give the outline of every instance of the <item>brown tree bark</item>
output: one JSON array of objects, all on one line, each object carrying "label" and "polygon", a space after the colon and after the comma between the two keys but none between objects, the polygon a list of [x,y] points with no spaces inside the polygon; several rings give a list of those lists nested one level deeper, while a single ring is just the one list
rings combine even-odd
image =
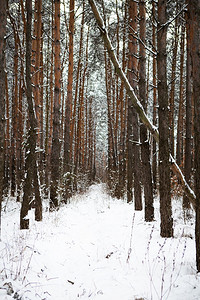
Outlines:
[{"label": "brown tree bark", "polygon": [[183,74],[184,62],[185,42],[185,24],[182,25],[181,34],[180,53],[180,79],[179,98],[179,108],[178,115],[177,134],[176,153],[176,158],[177,164],[183,168],[183,149],[184,123],[183,116],[184,118],[184,89]]},{"label": "brown tree bark", "polygon": [[[126,111],[125,105],[126,107],[126,96],[124,90],[124,84],[125,83],[121,82],[119,94],[119,102],[117,114],[118,115],[120,120],[119,129],[119,140],[118,161],[119,159],[118,166],[118,183],[116,189],[116,197],[119,199],[123,197],[125,192],[126,186],[126,122],[127,118]],[[123,32],[123,39],[122,60],[122,68],[123,72],[125,72],[126,64],[126,32],[127,12],[128,14],[127,7],[127,1],[125,1],[123,9],[124,11]]]},{"label": "brown tree bark", "polygon": [[55,51],[54,60],[55,85],[54,92],[54,100],[53,123],[53,134],[51,154],[51,175],[50,196],[50,209],[54,209],[58,207],[58,189],[59,185],[60,165],[60,101],[61,93],[60,89],[61,85],[61,75],[60,52],[60,0],[55,0],[55,27],[54,42],[55,48],[54,46]]},{"label": "brown tree bark", "polygon": [[166,43],[167,27],[165,24],[167,21],[166,8],[167,10],[167,0],[158,0],[158,28],[157,41],[158,53],[157,57],[158,79],[158,102],[159,106],[158,110],[159,120],[159,180],[160,188],[159,186],[160,196],[160,205],[161,223],[160,228],[162,237],[173,237],[173,228],[172,209],[171,205],[170,182],[170,166],[169,157],[170,159],[169,150],[169,119],[168,102],[167,79],[166,56]]},{"label": "brown tree bark", "polygon": [[[51,37],[49,37],[48,42],[49,61],[50,65],[49,84],[49,92],[48,99],[46,103],[46,107],[48,112],[49,112],[46,116],[46,139],[45,143],[46,151],[46,166],[45,175],[46,187],[49,187],[50,181],[51,165],[50,160],[51,162],[51,150],[52,146],[53,126],[53,111],[54,105],[53,107],[54,101],[54,92],[53,88],[54,80],[54,68],[53,70],[54,62],[54,32],[55,28],[54,11],[54,1],[52,1],[52,7],[51,5],[52,11],[51,18],[49,18],[49,26],[51,29]],[[52,41],[50,46],[50,40]]]},{"label": "brown tree bark", "polygon": [[[153,125],[156,126],[157,126],[157,64],[156,57],[154,54],[153,59]],[[153,139],[153,143],[152,156],[153,154],[152,161],[152,167],[153,185],[153,189],[154,193],[156,192],[157,188],[157,147],[155,139]],[[152,28],[152,44],[155,52],[156,46],[156,27],[155,23],[156,19],[156,10],[155,1],[152,1],[152,17],[153,21]]]},{"label": "brown tree bark", "polygon": [[41,125],[41,114],[40,109],[41,105],[40,92],[40,75],[41,69],[40,71],[41,55],[41,49],[42,29],[42,18],[41,14],[42,6],[42,0],[35,0],[35,4],[34,11],[35,9],[34,19],[34,23],[32,49],[32,73],[33,91],[35,106],[36,116],[38,124],[37,135],[38,133],[38,144],[39,146],[40,137],[39,139],[39,134],[41,131],[39,126]]},{"label": "brown tree bark", "polygon": [[[76,77],[76,82],[75,91],[73,108],[71,111],[71,124],[70,129],[71,133],[70,148],[70,155],[72,155],[73,149],[73,144],[75,128],[76,116],[77,105],[78,95],[78,91],[80,78],[82,71],[82,64],[83,46],[83,39],[84,21],[84,11],[85,3],[83,0],[83,11],[81,23],[80,37],[79,50],[78,59],[78,63]],[[76,145],[76,140],[75,143]],[[72,158],[71,156],[70,159]]]},{"label": "brown tree bark", "polygon": [[[5,101],[6,121],[5,140],[4,148],[5,150],[5,162],[4,167],[5,165],[4,184],[4,189],[7,196],[9,185],[9,178],[10,162],[9,164],[10,158],[9,160],[10,154],[10,127],[9,120],[10,116],[9,109],[9,100],[8,83],[7,72],[5,72]],[[6,63],[5,64],[6,66]]]},{"label": "brown tree bark", "polygon": [[[127,160],[127,201],[129,202],[133,200],[132,190],[134,186],[134,194],[135,210],[142,210],[142,205],[140,177],[140,172],[141,164],[140,157],[139,136],[139,132],[138,117],[134,107],[130,98],[128,100],[128,110],[127,133]],[[136,91],[137,82],[138,78],[138,63],[137,59],[138,51],[137,41],[132,37],[133,32],[137,32],[137,14],[138,6],[135,1],[130,0],[129,3],[129,42],[128,47],[129,51],[128,58],[128,78],[132,88]]]},{"label": "brown tree bark", "polygon": [[70,142],[73,138],[71,135],[70,127],[72,110],[73,94],[73,80],[74,58],[74,12],[75,2],[74,0],[70,0],[69,24],[69,56],[68,75],[67,94],[65,114],[65,119],[64,140],[64,173],[66,174],[65,193],[65,202],[71,195],[71,186],[70,188],[71,182],[70,174],[71,172],[70,149]]},{"label": "brown tree bark", "polygon": [[[144,189],[145,209],[145,221],[149,222],[153,221],[154,217],[153,194],[152,175],[151,171],[150,156],[150,150],[147,132],[147,130],[144,124],[141,124],[140,129],[141,150],[142,168],[142,179]],[[146,113],[147,111],[147,105],[146,82],[146,53],[144,45],[140,42],[139,53],[140,60],[139,63],[139,95],[140,101]],[[140,0],[139,2],[140,36],[140,40],[146,43],[146,1]]]},{"label": "brown tree bark", "polygon": [[196,0],[192,0],[194,1],[189,1],[188,5],[188,9],[189,15],[192,21],[192,25],[190,29],[191,39],[192,61],[193,86],[194,104],[195,115],[194,120],[194,134],[195,156],[195,160],[194,162],[195,172],[194,176],[195,178],[196,206],[196,218],[195,227],[196,249],[196,262],[197,272],[200,272],[200,80],[199,82],[200,74],[200,60],[199,56],[200,52],[200,17],[199,19],[200,11],[200,1]]},{"label": "brown tree bark", "polygon": [[6,0],[2,0],[0,3],[0,66],[1,64],[0,73],[0,108],[1,106],[0,113],[0,235],[1,233],[1,211],[3,194],[4,180],[4,141],[5,135],[4,137],[5,117],[5,68],[4,70],[5,64],[5,43],[4,39],[6,34],[6,27],[7,15],[6,10],[7,6],[7,2]]},{"label": "brown tree bark", "polygon": [[[189,185],[191,185],[192,165],[192,156],[193,158],[192,151],[192,70],[191,37],[191,25],[192,19],[191,21],[190,11],[188,10],[185,15],[186,19],[186,33],[187,49],[186,70],[186,126],[185,149],[184,170],[185,178]],[[190,208],[190,202],[186,194],[184,192],[183,201],[183,208],[186,209]],[[187,4],[189,4],[189,0],[187,0]]]},{"label": "brown tree bark", "polygon": [[[177,56],[178,44],[179,40],[178,31],[178,18],[176,18],[175,21],[174,36],[173,47],[173,51],[171,75],[171,83],[169,97],[169,105],[170,109],[169,112],[169,116],[170,136],[170,150],[173,157],[174,155],[174,132],[175,128],[174,113],[175,109],[174,105],[175,97],[175,88],[176,76]],[[178,13],[178,2],[177,0],[176,9],[176,13]]]},{"label": "brown tree bark", "polygon": [[14,45],[15,47],[13,63],[13,83],[12,104],[12,119],[11,134],[11,138],[10,159],[10,172],[11,190],[11,194],[14,198],[17,185],[18,174],[17,165],[17,151],[18,129],[18,110],[19,112],[18,105],[18,96],[19,92],[18,75],[18,67],[19,61],[18,57],[19,45],[19,38],[16,26],[16,21],[11,15],[9,11],[8,14],[11,22],[14,34]]},{"label": "brown tree bark", "polygon": [[35,194],[35,218],[38,222],[42,220],[42,204],[39,187],[38,172],[37,164],[36,147],[36,141],[37,137],[36,133],[37,127],[37,121],[34,112],[33,102],[32,95],[31,67],[31,58],[32,40],[31,36],[32,18],[32,0],[26,0],[27,19],[26,38],[26,84],[27,88],[26,90],[28,106],[29,120],[30,126],[29,130],[27,143],[26,148],[26,158],[25,167],[26,175],[24,183],[24,191],[23,200],[20,213],[20,229],[29,229],[29,219],[26,218],[30,207],[30,203],[32,196],[33,189],[31,188],[33,183]]}]

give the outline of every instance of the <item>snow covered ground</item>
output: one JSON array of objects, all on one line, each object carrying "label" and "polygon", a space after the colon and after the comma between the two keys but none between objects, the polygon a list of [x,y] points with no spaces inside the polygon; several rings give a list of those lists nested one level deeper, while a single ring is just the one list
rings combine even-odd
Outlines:
[{"label": "snow covered ground", "polygon": [[99,184],[90,187],[89,191],[82,195],[77,195],[72,198],[70,204],[61,207],[59,211],[51,212],[45,209],[43,221],[39,223],[34,221],[34,212],[30,211],[30,230],[19,231],[19,214],[20,204],[11,199],[7,203],[3,202],[2,223],[2,240],[0,244],[0,299],[32,299],[73,300],[78,299],[113,300],[156,299],[185,300],[200,299],[200,274],[196,274],[195,261],[194,220],[192,219],[185,224],[182,215],[180,200],[173,200],[173,206],[175,221],[175,239],[164,239],[159,237],[159,215],[158,202],[155,203],[156,211],[156,221],[152,223],[144,223],[143,212],[134,212],[133,205],[120,200],[112,199],[106,192],[103,185]]}]

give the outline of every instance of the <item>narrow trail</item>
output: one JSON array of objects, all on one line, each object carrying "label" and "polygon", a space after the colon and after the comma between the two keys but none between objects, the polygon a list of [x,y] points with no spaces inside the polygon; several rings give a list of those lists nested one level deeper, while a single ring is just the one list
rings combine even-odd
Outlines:
[{"label": "narrow trail", "polygon": [[[6,290],[2,288],[4,283],[11,282],[14,290],[24,299],[42,299],[73,300],[78,299],[125,300],[141,298],[148,299],[199,299],[200,293],[200,278],[195,274],[194,239],[181,237],[184,226],[181,220],[179,202],[175,203],[174,213],[176,214],[177,224],[176,238],[167,240],[159,238],[159,223],[156,221],[152,223],[143,223],[143,212],[134,212],[133,204],[128,204],[121,200],[112,199],[106,192],[104,186],[100,184],[91,186],[84,195],[77,195],[72,198],[70,204],[63,206],[57,211],[50,213],[45,211],[43,221],[39,223],[34,221],[34,211],[29,212],[30,230],[19,231],[19,204],[11,200],[3,216],[3,236],[0,245],[1,266],[0,299],[14,299],[6,294]],[[191,226],[187,232],[188,236],[194,234]]]}]

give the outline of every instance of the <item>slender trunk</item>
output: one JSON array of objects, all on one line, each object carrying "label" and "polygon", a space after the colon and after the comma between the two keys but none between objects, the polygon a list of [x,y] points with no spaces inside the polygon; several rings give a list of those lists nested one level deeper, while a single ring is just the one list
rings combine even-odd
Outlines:
[{"label": "slender trunk", "polygon": [[[119,129],[120,129],[119,136],[119,165],[118,178],[118,182],[116,190],[116,197],[120,199],[121,198],[122,198],[125,192],[126,180],[126,170],[125,166],[126,162],[125,156],[126,148],[125,150],[126,140],[126,136],[125,121],[127,117],[126,115],[125,106],[124,84],[122,80],[120,87],[119,96],[119,103],[118,107],[117,116],[119,116],[120,120]],[[124,11],[123,32],[123,40],[122,61],[122,68],[123,72],[125,72],[126,62],[126,31],[127,9],[127,3],[124,3]]]},{"label": "slender trunk", "polygon": [[179,100],[179,109],[178,116],[177,135],[176,155],[176,160],[178,165],[182,167],[183,167],[182,162],[183,164],[183,123],[184,109],[184,105],[183,84],[184,86],[183,77],[184,60],[185,36],[185,24],[183,24],[182,27],[181,36],[180,55],[180,81]]},{"label": "slender trunk", "polygon": [[[139,132],[138,117],[134,107],[130,98],[128,100],[128,110],[127,133],[127,151],[128,155],[127,168],[127,200],[128,202],[132,201],[132,190],[134,186],[134,192],[135,210],[142,210],[141,188],[140,179],[140,168],[141,166],[140,161]],[[138,51],[137,41],[131,36],[133,32],[137,31],[137,14],[138,6],[136,2],[130,0],[129,3],[129,42],[128,47],[129,51],[128,60],[128,75],[129,81],[132,87],[136,90],[137,81],[138,77],[138,63],[137,59]]]},{"label": "slender trunk", "polygon": [[4,184],[4,190],[6,191],[6,195],[8,193],[9,183],[9,165],[10,150],[9,152],[10,146],[10,127],[9,120],[10,116],[9,109],[9,100],[8,85],[7,72],[5,72],[5,103],[6,119],[6,123],[5,140],[5,167]]},{"label": "slender trunk", "polygon": [[[144,191],[145,207],[145,221],[150,222],[148,221],[153,221],[154,217],[153,194],[152,175],[151,171],[150,158],[150,151],[148,138],[147,134],[147,130],[144,124],[141,124],[140,131],[141,147],[142,169],[142,175]],[[140,42],[139,58],[140,56],[139,67],[139,95],[140,101],[145,111],[147,111],[147,107],[146,84],[146,54],[145,47]],[[139,3],[140,28],[140,38],[145,44],[146,36],[146,1],[140,0]]]},{"label": "slender trunk", "polygon": [[[191,185],[192,163],[192,67],[191,46],[191,16],[190,16],[188,11],[187,10],[186,17],[186,28],[187,50],[186,71],[186,128],[185,149],[185,167],[184,165],[185,178],[189,185]],[[183,205],[184,209],[186,209],[190,208],[190,203],[188,198],[186,194],[184,193],[183,201]],[[189,0],[186,2],[189,3]]]},{"label": "slender trunk", "polygon": [[34,34],[32,45],[32,74],[33,72],[32,78],[32,82],[34,86],[33,91],[35,106],[36,116],[38,125],[37,132],[37,142],[39,146],[39,135],[41,131],[39,127],[41,123],[41,118],[40,109],[41,105],[40,100],[40,75],[41,69],[40,71],[40,66],[41,58],[40,60],[41,52],[41,45],[42,25],[42,19],[41,15],[42,5],[42,0],[35,0],[35,4],[34,25],[34,29],[33,36]]},{"label": "slender trunk", "polygon": [[158,101],[159,107],[158,111],[159,117],[159,173],[160,195],[161,232],[162,237],[173,237],[173,226],[172,211],[171,202],[170,185],[170,181],[169,142],[169,126],[168,103],[167,78],[166,57],[166,44],[167,26],[164,25],[167,20],[166,14],[167,4],[167,0],[158,0],[158,32],[157,39],[158,53],[157,57],[158,79]]},{"label": "slender trunk", "polygon": [[[75,125],[77,108],[78,90],[79,86],[78,86],[82,69],[82,63],[83,45],[83,40],[84,22],[84,11],[85,3],[83,0],[83,11],[81,23],[80,39],[79,48],[79,53],[78,58],[79,56],[78,63],[76,77],[76,83],[75,90],[74,101],[73,110],[71,110],[71,124],[70,129],[71,133],[70,146],[70,156],[72,155],[73,143],[75,129]],[[74,140],[75,142],[76,145],[76,140]],[[69,158],[72,159],[72,157]]]},{"label": "slender trunk", "polygon": [[[179,39],[178,34],[178,18],[176,18],[175,21],[174,37],[173,46],[173,56],[172,61],[171,80],[171,86],[169,98],[169,105],[170,109],[169,112],[169,116],[170,136],[170,150],[172,155],[174,156],[174,129],[175,125],[174,118],[175,117],[174,114],[175,109],[174,105],[175,97],[175,91],[176,73],[177,57],[178,43]],[[177,13],[178,11],[178,2],[177,0],[176,11]]]},{"label": "slender trunk", "polygon": [[71,140],[74,138],[71,136],[70,125],[71,121],[70,119],[72,111],[73,93],[73,85],[74,53],[74,10],[75,2],[74,0],[70,0],[70,6],[69,27],[69,56],[68,77],[67,94],[65,114],[65,118],[64,139],[64,173],[66,174],[66,178],[65,201],[71,196],[71,180],[70,175],[71,171],[70,154],[70,146]]},{"label": "slender trunk", "polygon": [[4,180],[4,141],[5,135],[4,137],[5,117],[5,68],[4,70],[5,64],[5,45],[4,38],[6,34],[6,23],[7,13],[6,15],[7,2],[6,0],[2,0],[0,4],[0,66],[1,64],[0,73],[0,108],[1,106],[0,113],[0,236],[1,234],[1,211],[3,194]]},{"label": "slender trunk", "polygon": [[199,17],[200,13],[200,1],[194,0],[193,1],[189,1],[188,6],[188,12],[192,22],[191,31],[190,29],[191,39],[192,63],[193,84],[194,106],[195,115],[194,120],[194,134],[195,156],[194,166],[195,168],[195,180],[196,202],[196,218],[195,227],[196,249],[196,262],[197,272],[200,272],[200,85],[199,81],[200,75],[200,62],[199,58],[200,40],[199,38],[200,34],[200,21]]},{"label": "slender trunk", "polygon": [[61,93],[60,89],[61,85],[61,75],[60,52],[60,0],[55,0],[55,33],[54,37],[55,51],[54,69],[55,75],[54,101],[53,122],[53,137],[52,141],[51,160],[51,176],[50,199],[50,208],[53,209],[58,207],[58,189],[59,185],[60,165],[60,101]]},{"label": "slender trunk", "polygon": [[27,97],[29,117],[29,121],[30,125],[28,139],[26,147],[27,152],[25,165],[26,175],[24,186],[24,192],[22,205],[20,215],[20,229],[29,229],[29,219],[26,218],[30,205],[32,194],[32,182],[34,186],[35,196],[35,218],[38,222],[42,220],[42,205],[39,187],[36,151],[36,144],[37,134],[36,136],[37,121],[35,116],[32,95],[31,69],[31,57],[32,41],[31,37],[32,17],[32,0],[26,0],[27,17],[26,38],[26,77],[27,93]]},{"label": "slender trunk", "polygon": [[[156,57],[154,54],[153,59],[153,125],[156,126],[157,126],[157,64]],[[155,139],[153,139],[152,163],[153,183],[153,187],[154,193],[156,192],[157,188],[157,148]],[[152,40],[152,44],[155,52],[156,46],[156,28],[155,24],[156,18],[156,12],[155,1],[152,1],[152,13],[153,17]]]}]

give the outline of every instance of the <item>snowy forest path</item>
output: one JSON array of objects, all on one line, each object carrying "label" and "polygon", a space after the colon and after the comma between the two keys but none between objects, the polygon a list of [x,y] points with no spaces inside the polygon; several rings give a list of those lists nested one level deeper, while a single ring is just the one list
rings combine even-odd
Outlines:
[{"label": "snowy forest path", "polygon": [[[86,193],[72,196],[68,205],[64,205],[57,211],[50,212],[46,209],[42,222],[35,222],[33,209],[29,214],[29,218],[31,225],[29,230],[19,231],[19,204],[14,201],[9,201],[6,210],[3,214],[3,228],[2,241],[0,245],[0,267],[2,279],[0,285],[0,298],[5,295],[5,291],[2,287],[5,282],[11,282],[15,291],[25,299],[68,300],[83,299],[106,300],[111,299],[122,300],[142,298],[147,299],[166,299],[162,295],[169,295],[169,299],[197,299],[200,294],[200,280],[195,271],[195,241],[191,238],[194,234],[194,228],[185,224],[180,210],[181,205],[180,201],[174,200],[175,238],[171,239],[160,238],[159,225],[159,205],[158,198],[155,202],[156,221],[150,223],[144,222],[144,211],[134,212],[134,203],[128,204],[124,201],[112,198],[107,192],[103,184],[97,184],[90,187]],[[4,272],[7,277],[3,280]]]}]

